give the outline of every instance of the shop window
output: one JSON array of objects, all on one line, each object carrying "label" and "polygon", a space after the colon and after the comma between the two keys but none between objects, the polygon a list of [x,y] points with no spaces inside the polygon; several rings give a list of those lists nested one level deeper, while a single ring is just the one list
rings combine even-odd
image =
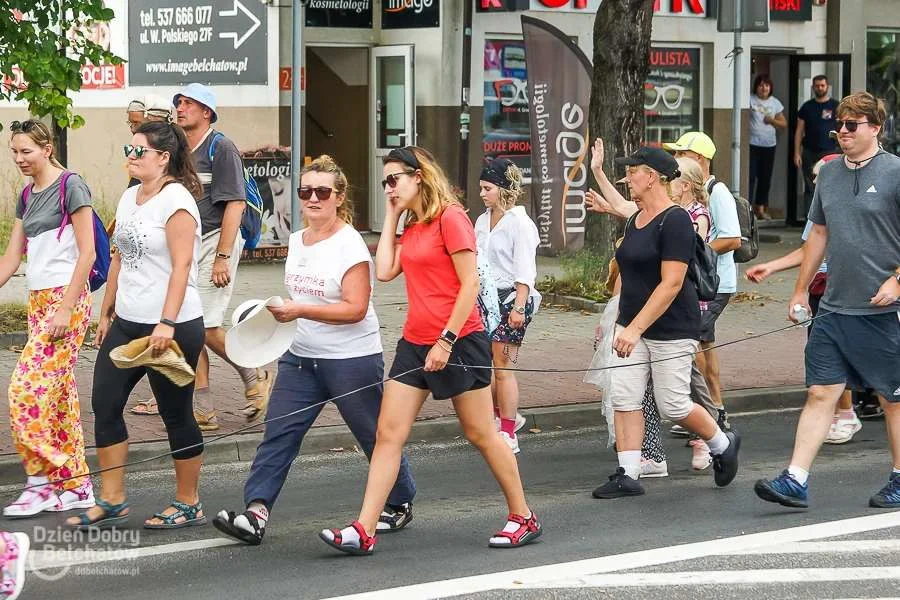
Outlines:
[{"label": "shop window", "polygon": [[900,30],[868,30],[867,35],[866,78],[866,87],[869,92],[882,99],[886,103],[887,117],[883,132],[883,143],[886,150],[895,154],[900,154],[900,94],[898,90],[900,86]]},{"label": "shop window", "polygon": [[659,145],[664,142],[677,140],[685,131],[700,130],[700,48],[666,47],[654,47],[650,51],[650,71],[644,87],[645,139],[649,145]]},{"label": "shop window", "polygon": [[503,157],[512,160],[522,171],[525,178],[530,178],[531,167],[530,155],[531,151],[527,75],[524,42],[520,39],[486,39],[484,50],[484,78],[483,101],[484,111],[483,134],[483,153],[485,157]]}]

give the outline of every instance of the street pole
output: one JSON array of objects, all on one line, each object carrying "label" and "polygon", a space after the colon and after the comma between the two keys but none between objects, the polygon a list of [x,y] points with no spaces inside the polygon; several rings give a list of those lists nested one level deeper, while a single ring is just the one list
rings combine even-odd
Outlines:
[{"label": "street pole", "polygon": [[469,156],[470,112],[469,107],[471,79],[472,28],[473,12],[473,0],[463,0],[464,7],[463,20],[462,74],[461,97],[460,128],[460,155],[458,180],[460,188],[465,198],[467,191]]},{"label": "street pole", "polygon": [[302,114],[301,91],[303,60],[303,45],[302,30],[304,23],[304,0],[294,0],[292,14],[292,71],[291,106],[291,175],[292,187],[290,192],[291,198],[291,228],[294,232],[300,230],[301,218],[301,209],[298,195],[296,190],[299,188],[303,154],[302,131]]},{"label": "street pole", "polygon": [[743,50],[741,46],[742,42],[743,15],[742,10],[742,0],[734,0],[735,27],[734,32],[733,67],[733,103],[732,126],[732,159],[731,192],[736,195],[740,195],[740,181],[741,171],[740,158],[741,136],[741,108],[742,104],[741,97],[741,79],[742,75],[741,68]]}]

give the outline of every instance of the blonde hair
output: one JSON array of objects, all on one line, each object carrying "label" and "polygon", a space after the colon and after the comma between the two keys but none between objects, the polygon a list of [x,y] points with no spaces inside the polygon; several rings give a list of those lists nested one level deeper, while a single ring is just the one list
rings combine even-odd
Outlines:
[{"label": "blonde hair", "polygon": [[349,187],[348,180],[344,172],[331,156],[323,154],[316,158],[302,169],[300,173],[300,179],[304,174],[312,172],[332,174],[334,179],[334,191],[343,197],[343,201],[337,207],[337,216],[346,223],[352,225],[353,223],[353,205],[349,193]]},{"label": "blonde hair", "polygon": [[697,160],[687,157],[681,157],[676,160],[678,163],[681,174],[679,178],[686,183],[693,199],[704,206],[708,205],[709,196],[705,184],[702,168]]},{"label": "blonde hair", "polygon": [[505,173],[506,178],[511,184],[509,188],[498,187],[498,203],[503,210],[507,210],[515,206],[522,194],[522,175],[520,169],[514,164],[510,164]]},{"label": "blonde hair", "polygon": [[668,197],[671,198],[672,194],[671,184],[674,179],[670,179],[665,175],[653,168],[645,164],[641,164],[628,167],[630,169],[640,169],[650,173],[656,174]]},{"label": "blonde hair", "polygon": [[12,131],[11,140],[18,135],[25,135],[31,139],[36,145],[42,148],[50,145],[50,151],[49,162],[54,166],[60,169],[66,169],[55,156],[55,146],[53,140],[53,136],[48,126],[41,121],[34,119],[29,119],[22,123],[22,129],[17,129]]},{"label": "blonde hair", "polygon": [[[409,146],[405,149],[411,151],[419,165],[418,171],[421,181],[419,188],[419,193],[423,215],[423,222],[427,224],[440,215],[447,206],[460,204],[453,192],[449,180],[431,152],[418,146]],[[413,169],[413,166],[389,154],[383,160],[383,164],[396,163],[403,164],[406,169]],[[416,212],[409,210],[405,223],[405,227],[417,222]]]}]

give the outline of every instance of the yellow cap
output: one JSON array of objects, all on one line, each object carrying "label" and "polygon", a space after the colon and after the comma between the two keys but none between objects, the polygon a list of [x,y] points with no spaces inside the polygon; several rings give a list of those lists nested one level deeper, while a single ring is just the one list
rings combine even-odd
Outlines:
[{"label": "yellow cap", "polygon": [[663,146],[666,150],[677,151],[692,151],[710,160],[713,158],[716,152],[716,147],[711,138],[702,132],[693,131],[683,134],[675,143],[664,143]]}]

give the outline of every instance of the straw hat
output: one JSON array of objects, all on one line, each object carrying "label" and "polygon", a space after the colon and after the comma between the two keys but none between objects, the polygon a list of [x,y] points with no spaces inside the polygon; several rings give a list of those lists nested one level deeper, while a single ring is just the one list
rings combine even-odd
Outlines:
[{"label": "straw hat", "polygon": [[173,340],[170,346],[164,353],[157,357],[153,357],[152,350],[149,346],[150,336],[134,339],[127,344],[113,348],[110,353],[110,358],[117,367],[123,369],[145,366],[159,372],[179,387],[183,387],[194,381],[195,375],[193,368],[186,362],[184,355],[177,343]]},{"label": "straw hat", "polygon": [[283,323],[276,320],[266,306],[282,306],[284,302],[278,295],[263,300],[255,299],[243,302],[232,312],[232,328],[227,332],[225,345],[228,358],[237,365],[247,368],[257,368],[277,360],[292,344],[296,331],[296,325],[294,321]]}]

